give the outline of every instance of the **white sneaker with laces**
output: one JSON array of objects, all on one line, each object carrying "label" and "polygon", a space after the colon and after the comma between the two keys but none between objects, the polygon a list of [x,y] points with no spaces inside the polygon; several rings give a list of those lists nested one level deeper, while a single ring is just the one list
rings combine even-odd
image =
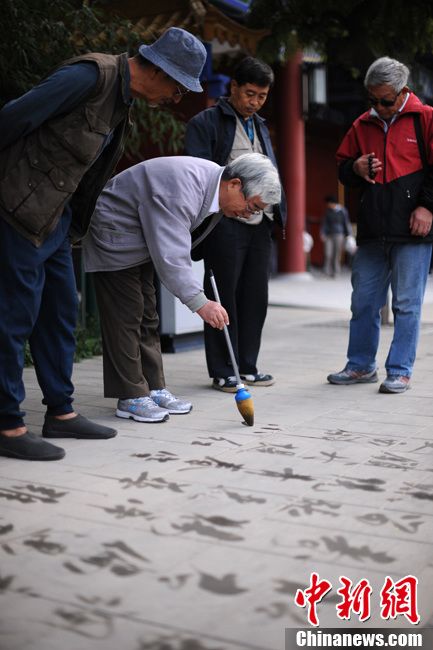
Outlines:
[{"label": "white sneaker with laces", "polygon": [[152,399],[158,406],[168,410],[168,414],[188,414],[192,409],[192,403],[177,398],[165,388],[162,389],[152,390],[150,394]]},{"label": "white sneaker with laces", "polygon": [[165,421],[169,419],[169,411],[164,408],[160,408],[153,400],[150,396],[138,397],[140,398],[118,400],[116,416],[127,419],[132,419],[139,422],[145,422],[152,423]]}]

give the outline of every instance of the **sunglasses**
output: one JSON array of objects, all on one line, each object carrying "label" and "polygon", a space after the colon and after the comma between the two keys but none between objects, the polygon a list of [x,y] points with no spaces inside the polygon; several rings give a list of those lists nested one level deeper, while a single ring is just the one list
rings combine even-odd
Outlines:
[{"label": "sunglasses", "polygon": [[369,95],[367,98],[369,104],[373,106],[377,106],[379,104],[383,107],[390,107],[394,106],[397,99],[401,93],[402,91],[398,92],[394,98],[395,99],[383,99],[385,98],[380,99],[373,97]]}]

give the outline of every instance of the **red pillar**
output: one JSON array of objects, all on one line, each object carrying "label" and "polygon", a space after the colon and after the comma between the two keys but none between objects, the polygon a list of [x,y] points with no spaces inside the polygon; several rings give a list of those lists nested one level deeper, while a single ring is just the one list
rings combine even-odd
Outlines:
[{"label": "red pillar", "polygon": [[306,206],[305,137],[304,121],[302,114],[301,75],[302,52],[297,52],[282,68],[278,78],[278,85],[279,89],[277,106],[278,116],[278,136],[277,140],[279,168],[287,201],[287,215],[286,236],[285,241],[280,237],[279,248],[279,271],[283,273],[300,273],[306,271],[306,259],[303,249],[303,232],[305,228]]}]

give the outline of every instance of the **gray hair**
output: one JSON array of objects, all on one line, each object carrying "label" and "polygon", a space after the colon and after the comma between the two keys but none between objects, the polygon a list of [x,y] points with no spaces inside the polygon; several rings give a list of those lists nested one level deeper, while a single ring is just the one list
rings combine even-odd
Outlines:
[{"label": "gray hair", "polygon": [[394,59],[387,57],[381,57],[371,64],[366,73],[364,81],[364,86],[367,88],[382,85],[390,85],[396,92],[400,92],[407,84],[409,75],[409,70],[406,65]]},{"label": "gray hair", "polygon": [[258,195],[266,205],[271,205],[278,204],[281,199],[281,186],[278,172],[269,158],[263,154],[255,153],[248,153],[240,156],[225,167],[222,177],[223,180],[229,180],[235,178],[240,178],[242,185],[242,190],[247,199]]}]

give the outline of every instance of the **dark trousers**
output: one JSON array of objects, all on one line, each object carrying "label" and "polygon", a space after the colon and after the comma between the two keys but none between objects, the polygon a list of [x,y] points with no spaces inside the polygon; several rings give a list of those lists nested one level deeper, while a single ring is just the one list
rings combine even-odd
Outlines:
[{"label": "dark trousers", "polygon": [[[229,331],[239,369],[241,374],[257,374],[257,361],[261,339],[261,334],[267,312],[269,271],[271,252],[271,222],[265,217],[259,225],[250,226],[229,218],[224,217],[204,241],[205,280],[204,284],[205,292],[208,297],[214,297],[209,280],[209,270],[213,269],[222,304],[227,311],[230,319]],[[207,366],[210,377],[225,377],[234,375],[223,332],[205,324],[205,342]]]},{"label": "dark trousers", "polygon": [[76,288],[68,231],[71,219],[64,215],[55,229],[41,247],[36,247],[0,218],[0,429],[5,430],[23,426],[25,413],[19,409],[25,395],[23,375],[25,342],[29,341],[38,381],[43,394],[43,401],[49,414],[56,415],[72,412],[72,396],[74,388],[71,380],[75,347],[74,333],[78,308]]},{"label": "dark trousers", "polygon": [[100,316],[103,350],[104,396],[128,399],[149,395],[150,391],[165,387],[165,382],[158,328],[159,320],[156,305],[153,263],[148,263],[118,271],[93,273],[97,300]]}]

